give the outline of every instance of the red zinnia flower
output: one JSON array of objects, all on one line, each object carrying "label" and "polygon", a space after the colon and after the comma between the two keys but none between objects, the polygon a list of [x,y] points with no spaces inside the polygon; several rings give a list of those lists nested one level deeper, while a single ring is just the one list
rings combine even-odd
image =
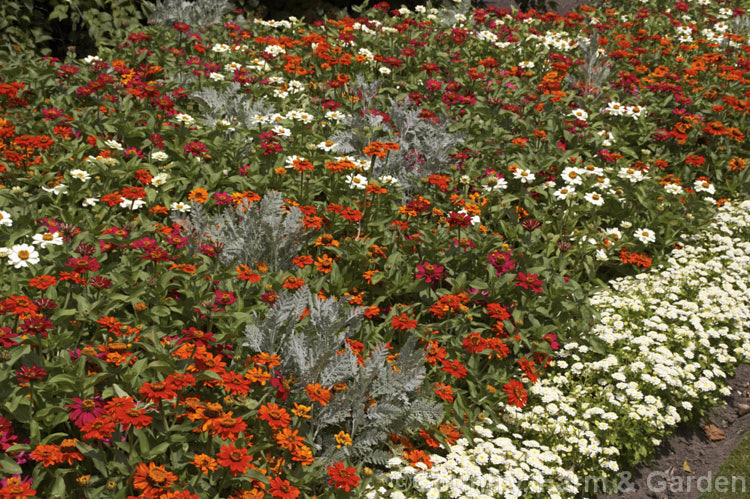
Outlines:
[{"label": "red zinnia flower", "polygon": [[339,461],[332,466],[327,466],[329,479],[328,483],[333,484],[335,488],[343,489],[348,493],[352,487],[356,487],[359,483],[360,479],[356,474],[356,468],[346,466],[343,462]]},{"label": "red zinnia flower", "polygon": [[541,286],[545,282],[539,279],[537,274],[526,274],[522,272],[519,272],[515,279],[519,281],[514,285],[521,287],[525,289],[531,289],[533,292],[540,293],[542,292]]},{"label": "red zinnia flower", "polygon": [[527,403],[528,395],[522,383],[516,380],[511,380],[503,386],[503,390],[508,394],[508,403],[517,407],[520,408],[524,407]]},{"label": "red zinnia flower", "polygon": [[468,372],[464,364],[455,359],[450,362],[443,360],[441,362],[443,371],[448,373],[459,379],[463,378],[467,376]]},{"label": "red zinnia flower", "polygon": [[417,324],[418,324],[416,320],[410,319],[406,313],[396,316],[392,317],[392,327],[397,330],[408,330],[416,328]]},{"label": "red zinnia flower", "polygon": [[270,480],[270,489],[269,491],[272,497],[282,499],[296,499],[300,494],[299,489],[291,485],[291,483],[287,480],[283,480],[278,477],[275,477]]},{"label": "red zinnia flower", "polygon": [[100,266],[98,261],[94,258],[87,256],[83,256],[79,257],[73,257],[69,258],[68,262],[63,265],[73,268],[75,273],[83,273],[89,271],[94,271],[98,270]]},{"label": "red zinnia flower", "polygon": [[176,392],[168,381],[159,381],[152,383],[144,383],[143,386],[139,389],[139,393],[144,396],[147,400],[158,404],[160,400],[170,400],[176,397]]},{"label": "red zinnia flower", "polygon": [[451,404],[454,400],[454,393],[450,385],[446,385],[442,383],[436,382],[435,386],[434,391],[441,399]]},{"label": "red zinnia flower", "polygon": [[32,381],[39,380],[43,379],[48,373],[44,369],[43,367],[35,366],[21,366],[20,370],[14,372],[18,378],[19,382],[23,384],[26,384]]},{"label": "red zinnia flower", "polygon": [[218,464],[227,468],[231,471],[233,476],[237,476],[239,474],[244,474],[250,465],[252,457],[248,455],[248,448],[243,448],[239,449],[232,445],[223,445],[217,457]]},{"label": "red zinnia flower", "polygon": [[442,280],[445,276],[445,267],[441,265],[442,266],[437,266],[425,261],[424,263],[416,265],[417,273],[415,276],[416,279],[424,279],[426,283],[430,283],[435,282]]}]

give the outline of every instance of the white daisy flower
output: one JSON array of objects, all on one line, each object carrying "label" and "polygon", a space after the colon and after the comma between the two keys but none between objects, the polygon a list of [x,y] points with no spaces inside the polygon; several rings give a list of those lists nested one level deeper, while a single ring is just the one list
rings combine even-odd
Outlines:
[{"label": "white daisy flower", "polygon": [[119,203],[120,208],[129,209],[132,211],[134,211],[140,208],[146,204],[146,201],[142,199],[138,199],[132,200],[126,199]]},{"label": "white daisy flower", "polygon": [[59,232],[48,232],[41,234],[36,234],[32,237],[33,243],[45,248],[48,246],[61,245],[64,243],[63,239]]},{"label": "white daisy flower", "polygon": [[554,191],[553,195],[555,199],[560,200],[570,199],[575,196],[576,191],[574,187],[570,186],[566,186]]},{"label": "white daisy flower", "polygon": [[158,187],[166,183],[166,182],[168,178],[168,174],[164,173],[160,173],[156,175],[155,175],[152,180],[151,185],[155,187]]},{"label": "white daisy flower", "polygon": [[640,241],[644,244],[652,243],[655,242],[655,234],[652,230],[640,228],[635,231],[634,237]]},{"label": "white daisy flower", "polygon": [[387,75],[391,73],[391,71],[389,68],[385,67],[381,67],[377,70],[382,74]]},{"label": "white daisy flower", "polygon": [[79,180],[83,182],[85,182],[91,178],[90,174],[87,172],[83,170],[79,169],[74,169],[70,171],[70,176]]},{"label": "white daisy flower", "polygon": [[588,113],[584,110],[579,108],[572,111],[568,116],[572,116],[581,121],[586,121],[588,117]]},{"label": "white daisy flower", "polygon": [[276,135],[278,135],[284,137],[290,137],[291,135],[291,130],[282,126],[276,126],[271,129]]},{"label": "white daisy flower", "polygon": [[86,207],[90,207],[95,205],[99,200],[99,198],[97,197],[87,197],[82,202],[82,206]]},{"label": "white daisy flower", "polygon": [[42,188],[44,191],[52,194],[57,195],[63,194],[67,192],[67,185],[63,184],[59,184],[51,188],[44,186]]},{"label": "white daisy flower", "polygon": [[184,124],[187,125],[194,123],[195,119],[191,116],[187,114],[181,113],[179,113],[173,117],[175,120]]},{"label": "white daisy flower", "polygon": [[316,147],[324,151],[329,152],[333,150],[336,146],[337,144],[333,141],[328,140],[318,143]]},{"label": "white daisy flower", "polygon": [[365,189],[367,186],[367,177],[360,174],[356,174],[352,175],[348,175],[344,178],[349,185],[351,189]]},{"label": "white daisy flower", "polygon": [[222,81],[226,78],[221,73],[213,72],[212,71],[209,75],[209,79],[211,79],[213,81]]},{"label": "white daisy flower", "polygon": [[530,183],[534,181],[535,175],[529,171],[519,168],[517,168],[513,173],[513,177],[520,180],[524,183]]},{"label": "white daisy flower", "polygon": [[598,206],[600,206],[604,204],[604,198],[599,193],[593,192],[588,192],[584,197],[585,200],[593,205]]},{"label": "white daisy flower", "polygon": [[27,244],[19,244],[14,246],[10,249],[10,253],[8,256],[8,263],[16,268],[28,267],[29,265],[39,263],[40,259],[39,254],[34,246]]},{"label": "white daisy flower", "polygon": [[582,169],[575,167],[566,167],[563,171],[561,175],[562,179],[568,185],[579,185],[583,182],[582,173],[583,173]]},{"label": "white daisy flower", "polygon": [[10,214],[4,210],[0,210],[0,226],[7,226],[9,227],[13,225],[13,221]]},{"label": "white daisy flower", "polygon": [[120,150],[123,150],[123,146],[119,141],[115,140],[104,140],[106,146],[112,149]]},{"label": "white daisy flower", "polygon": [[625,107],[620,103],[616,101],[611,101],[607,103],[607,106],[602,111],[606,113],[615,116],[621,116],[625,114]]},{"label": "white daisy flower", "polygon": [[170,210],[177,211],[184,213],[185,212],[189,212],[191,209],[191,205],[183,202],[173,202],[170,206]]},{"label": "white daisy flower", "polygon": [[706,180],[696,180],[693,185],[695,192],[705,192],[709,194],[715,194],[715,188],[713,184]]}]

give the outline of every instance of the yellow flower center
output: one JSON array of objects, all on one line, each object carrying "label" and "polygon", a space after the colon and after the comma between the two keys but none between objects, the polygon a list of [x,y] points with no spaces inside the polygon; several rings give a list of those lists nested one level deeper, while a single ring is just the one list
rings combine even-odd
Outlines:
[{"label": "yellow flower center", "polygon": [[18,250],[17,256],[22,260],[26,260],[30,258],[30,253],[26,250],[20,250],[19,252]]}]

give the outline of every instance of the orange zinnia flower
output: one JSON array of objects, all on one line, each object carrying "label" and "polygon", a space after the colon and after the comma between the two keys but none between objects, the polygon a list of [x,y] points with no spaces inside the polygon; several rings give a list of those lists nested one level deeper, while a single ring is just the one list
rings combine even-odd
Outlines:
[{"label": "orange zinnia flower", "polygon": [[274,435],[279,446],[290,451],[292,451],[304,444],[304,438],[298,435],[299,429],[292,430],[288,428],[284,428]]},{"label": "orange zinnia flower", "polygon": [[204,474],[208,474],[209,471],[218,469],[218,465],[216,460],[206,454],[195,454],[192,462],[190,462]]},{"label": "orange zinnia flower", "polygon": [[211,434],[214,436],[218,436],[224,440],[229,440],[233,442],[237,440],[240,433],[246,431],[247,425],[241,417],[233,418],[231,411],[216,419],[211,422]]},{"label": "orange zinnia flower", "polygon": [[151,462],[147,464],[143,463],[138,463],[133,479],[133,486],[143,491],[141,497],[152,498],[157,497],[161,497],[164,491],[170,488],[172,484],[179,478],[174,474],[166,470],[165,466],[158,466]]},{"label": "orange zinnia flower", "polygon": [[331,272],[334,261],[325,253],[322,257],[318,257],[314,264],[318,269],[320,271],[326,274]]},{"label": "orange zinnia flower", "polygon": [[192,189],[189,194],[187,199],[192,200],[197,203],[202,204],[208,201],[209,197],[208,193],[206,189],[201,187],[201,188]]},{"label": "orange zinnia flower", "polygon": [[236,278],[243,280],[253,283],[260,281],[262,277],[254,272],[246,265],[241,265],[236,267],[237,274]]},{"label": "orange zinnia flower", "polygon": [[271,428],[278,429],[276,428],[288,427],[291,421],[291,418],[285,409],[275,404],[263,404],[260,408],[257,414],[258,418],[267,422]]},{"label": "orange zinnia flower", "polygon": [[330,400],[331,396],[331,392],[328,390],[322,387],[320,383],[311,384],[310,382],[305,390],[307,394],[311,401],[320,403],[322,406],[326,406]]},{"label": "orange zinnia flower", "polygon": [[47,467],[62,462],[63,458],[59,447],[55,445],[37,445],[30,455],[35,461],[41,461],[44,466]]}]

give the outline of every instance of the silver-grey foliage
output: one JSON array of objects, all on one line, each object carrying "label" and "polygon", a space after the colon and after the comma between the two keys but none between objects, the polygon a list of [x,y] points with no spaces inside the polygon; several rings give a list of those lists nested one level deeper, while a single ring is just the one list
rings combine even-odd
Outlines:
[{"label": "silver-grey foliage", "polygon": [[222,16],[229,12],[232,8],[231,3],[227,0],[197,0],[193,1],[181,0],[157,0],[155,6],[153,13],[149,16],[149,21],[164,24],[175,22],[180,22],[198,26],[213,23],[221,20]]},{"label": "silver-grey foliage", "polygon": [[235,208],[228,208],[218,215],[208,216],[201,204],[193,203],[189,217],[173,213],[173,221],[181,225],[194,248],[203,242],[212,241],[219,249],[219,259],[226,265],[239,264],[252,265],[258,262],[263,262],[273,271],[283,270],[291,268],[293,258],[299,254],[299,249],[305,242],[307,235],[304,230],[303,215],[298,207],[285,208],[282,194],[277,191],[271,191],[258,203],[250,203],[246,201]]},{"label": "silver-grey foliage", "polygon": [[[358,74],[352,87],[352,92],[360,97],[364,112],[355,114],[341,121],[347,129],[337,131],[328,139],[336,143],[335,151],[347,154],[360,153],[371,141],[376,140],[396,142],[399,146],[399,151],[389,153],[385,161],[376,158],[373,174],[377,177],[384,175],[390,175],[396,178],[409,196],[422,186],[420,179],[433,173],[444,172],[450,161],[450,153],[464,140],[465,135],[449,131],[447,125],[447,119],[442,120],[442,124],[437,124],[419,117],[419,111],[409,102],[398,103],[391,98],[388,113],[392,121],[386,125],[382,117],[368,111],[374,107],[380,81],[368,83]],[[380,136],[384,131],[388,135]]]},{"label": "silver-grey foliage", "polygon": [[[426,398],[420,390],[425,376],[424,351],[416,346],[416,339],[411,337],[393,360],[389,358],[392,353],[384,344],[375,347],[360,366],[356,356],[345,341],[357,328],[362,315],[361,311],[346,310],[341,302],[313,297],[306,286],[294,292],[280,294],[263,319],[255,312],[251,324],[246,326],[245,345],[257,352],[279,353],[281,358],[280,372],[295,379],[292,391],[301,391],[310,383],[319,383],[325,388],[345,384],[345,389],[334,392],[328,404],[312,413],[313,442],[318,458],[330,463],[345,459],[382,465],[392,456],[384,448],[388,435],[417,429],[441,421],[444,409],[442,405]],[[352,446],[338,446],[334,436],[342,429],[352,437]],[[305,308],[310,312],[306,319],[299,320]]]},{"label": "silver-grey foliage", "polygon": [[585,93],[598,99],[602,94],[602,90],[607,84],[611,69],[611,65],[605,60],[606,56],[601,54],[599,50],[598,34],[594,33],[590,39],[578,39],[578,47],[581,52],[583,64],[577,72],[580,76],[575,77],[571,75],[565,77],[565,81],[572,85],[576,84],[580,85],[583,84]]},{"label": "silver-grey foliage", "polygon": [[252,118],[257,115],[269,115],[276,112],[273,104],[268,103],[265,96],[253,102],[252,96],[242,91],[241,85],[233,81],[228,87],[221,91],[211,87],[205,88],[192,94],[192,97],[200,103],[202,108],[202,114],[208,123],[212,124],[219,120],[223,119],[248,128],[252,127]]}]

